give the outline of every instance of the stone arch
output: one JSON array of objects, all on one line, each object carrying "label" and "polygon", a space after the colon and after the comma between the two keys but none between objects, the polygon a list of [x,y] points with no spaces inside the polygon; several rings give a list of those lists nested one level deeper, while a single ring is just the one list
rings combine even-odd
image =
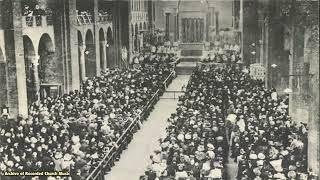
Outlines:
[{"label": "stone arch", "polygon": [[96,74],[97,69],[96,68],[96,59],[95,48],[95,44],[93,32],[89,29],[88,29],[85,36],[85,47],[86,47],[84,55],[85,57],[85,71],[86,77],[88,77],[90,78],[95,76]]},{"label": "stone arch", "polygon": [[113,33],[111,28],[110,26],[107,30],[107,41],[109,45],[113,44]]},{"label": "stone arch", "polygon": [[209,4],[208,0],[201,0],[200,4],[199,1],[187,1],[179,0],[177,6],[178,12],[183,11],[200,11],[200,12],[204,10],[208,10],[209,8]]},{"label": "stone arch", "polygon": [[144,22],[143,25],[143,30],[146,30],[147,29],[146,22]]},{"label": "stone arch", "polygon": [[38,81],[38,76],[36,73],[37,68],[38,64],[38,58],[36,55],[35,48],[33,43],[30,37],[24,34],[23,39],[24,54],[25,68],[26,79],[27,93],[27,99],[28,105],[32,105],[30,104],[37,99],[36,95],[39,87]]},{"label": "stone arch", "polygon": [[39,75],[40,83],[48,83],[57,82],[56,79],[59,75],[58,65],[57,63],[57,59],[55,56],[55,50],[53,42],[50,36],[46,33],[41,36],[41,37],[39,41],[38,48],[39,62],[39,66],[38,71],[39,69]]},{"label": "stone arch", "polygon": [[5,105],[7,105],[8,101],[7,100],[7,68],[6,63],[5,56],[0,46],[0,90],[0,106]]}]

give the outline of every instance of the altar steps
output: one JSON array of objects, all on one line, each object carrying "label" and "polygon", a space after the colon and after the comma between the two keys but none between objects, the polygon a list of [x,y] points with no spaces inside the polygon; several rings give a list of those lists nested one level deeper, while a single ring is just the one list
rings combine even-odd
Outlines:
[{"label": "altar steps", "polygon": [[191,75],[194,69],[196,68],[197,64],[201,59],[203,55],[203,44],[184,44],[180,45],[182,46],[180,54],[180,62],[176,67],[176,71],[177,75]]},{"label": "altar steps", "polygon": [[194,69],[196,68],[197,64],[196,62],[180,62],[176,67],[176,71],[177,75],[191,75]]},{"label": "altar steps", "polygon": [[203,54],[202,50],[181,50],[181,56],[202,56]]},{"label": "altar steps", "polygon": [[181,57],[180,60],[180,62],[199,62],[201,59],[202,58],[196,57]]}]

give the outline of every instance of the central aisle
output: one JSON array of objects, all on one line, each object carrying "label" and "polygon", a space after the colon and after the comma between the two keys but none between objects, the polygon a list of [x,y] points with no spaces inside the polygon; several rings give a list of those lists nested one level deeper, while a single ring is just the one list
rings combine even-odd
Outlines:
[{"label": "central aisle", "polygon": [[[144,122],[141,129],[136,133],[134,135],[133,139],[129,145],[127,150],[123,152],[120,159],[111,170],[105,177],[106,180],[138,180],[140,176],[144,174],[146,167],[150,164],[150,160],[149,156],[153,153],[154,150],[160,148],[158,140],[166,134],[165,130],[168,125],[167,119],[169,118],[171,114],[175,112],[176,110],[178,99],[160,99],[151,113],[146,122]],[[179,76],[173,80],[173,81],[167,89],[178,91],[180,91],[182,86],[187,84],[190,76]]]}]

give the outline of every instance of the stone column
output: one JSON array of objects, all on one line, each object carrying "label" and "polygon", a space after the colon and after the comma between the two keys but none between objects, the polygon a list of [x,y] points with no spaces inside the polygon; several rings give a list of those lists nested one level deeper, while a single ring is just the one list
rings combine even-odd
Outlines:
[{"label": "stone column", "polygon": [[78,27],[76,17],[77,14],[76,9],[76,0],[70,0],[68,1],[64,1],[67,5],[66,18],[69,20],[66,20],[66,27],[70,26],[69,27],[68,36],[68,45],[70,49],[69,55],[67,58],[68,63],[68,66],[70,62],[70,68],[71,74],[70,72],[71,81],[71,85],[70,90],[75,90],[80,88],[80,82],[81,76],[79,73],[79,55],[78,44],[79,44],[77,35]]},{"label": "stone column", "polygon": [[265,60],[264,59],[265,75],[265,87],[269,88],[269,67],[268,69],[269,65],[269,23],[267,22],[265,22],[265,37],[263,42],[264,44],[265,50],[264,54],[264,58]]},{"label": "stone column", "polygon": [[169,40],[169,25],[170,21],[169,23],[170,19],[170,13],[168,12],[165,13],[166,18],[166,22],[165,33],[165,39],[168,40]]},{"label": "stone column", "polygon": [[178,26],[177,21],[177,17],[176,8],[174,8],[174,15],[173,13],[174,19],[174,41],[177,41],[177,28]]},{"label": "stone column", "polygon": [[215,7],[210,7],[211,15],[211,22],[210,22],[213,27],[215,25],[215,21],[214,17],[215,19],[214,13],[215,15]]},{"label": "stone column", "polygon": [[34,83],[34,88],[33,86],[35,96],[34,97],[33,101],[37,101],[40,100],[40,93],[39,95],[40,89],[40,83],[39,74],[39,70],[38,65],[39,67],[39,61],[40,57],[39,55],[35,55],[30,57],[32,66],[33,75]]},{"label": "stone column", "polygon": [[[241,49],[241,61],[244,62],[244,55],[243,51],[244,47],[243,49],[244,45],[244,41],[243,38],[244,34],[243,29],[243,0],[240,0],[240,17],[239,22],[240,20],[239,25],[239,29],[241,33],[241,47],[240,45]],[[267,72],[266,73],[267,75]]]},{"label": "stone column", "polygon": [[177,33],[176,36],[177,40],[176,38],[177,42],[179,39],[180,28],[179,19],[179,15],[177,12],[176,21],[177,26],[176,29],[177,27],[176,32]]},{"label": "stone column", "polygon": [[219,32],[219,11],[216,11],[215,14],[216,26],[215,24],[216,29],[216,33],[218,36]]},{"label": "stone column", "polygon": [[264,53],[263,49],[264,45],[263,47],[264,33],[264,16],[262,11],[260,9],[258,12],[258,25],[259,29],[257,33],[257,42],[258,46],[257,48],[258,58],[256,60],[257,63],[263,64],[263,59]]},{"label": "stone column", "polygon": [[[101,56],[103,57],[101,57],[103,62],[103,66],[101,68],[103,69],[101,70],[105,70],[107,67],[107,59],[106,55],[107,41],[101,41],[100,43],[102,47],[101,50],[102,48]],[[99,65],[101,66],[101,64]]]},{"label": "stone column", "polygon": [[212,41],[214,37],[213,36],[213,31],[212,31],[215,26],[215,21],[214,17],[215,19],[214,13],[215,15],[215,8],[214,7],[210,7],[209,11],[210,9],[210,20],[212,20],[208,23],[210,23],[209,30],[210,28],[209,36],[212,38],[210,40]]},{"label": "stone column", "polygon": [[100,46],[99,48],[100,41],[99,32],[98,21],[99,15],[98,11],[99,7],[99,3],[98,0],[94,0],[93,3],[94,1],[94,20],[95,24],[94,25],[94,31],[95,31],[93,36],[94,40],[95,52],[95,62],[96,70],[95,75],[100,76],[101,72],[100,55]]},{"label": "stone column", "polygon": [[81,80],[84,80],[86,76],[85,60],[85,54],[86,46],[84,45],[80,45],[79,48],[80,52],[79,56],[80,60],[79,64],[80,62],[80,69],[81,75],[80,73]]},{"label": "stone column", "polygon": [[7,84],[7,98],[8,100],[6,105],[10,108],[9,111],[10,116],[14,117],[18,114],[28,115],[28,112],[26,82],[25,66],[24,55],[23,40],[22,35],[22,22],[21,5],[21,1],[2,1],[0,8],[0,14],[3,15],[5,14],[5,18],[2,19],[2,29],[5,29],[4,32],[3,40],[5,43],[4,51],[6,52]]},{"label": "stone column", "polygon": [[[295,71],[294,70],[294,62],[296,54],[295,48],[295,43],[294,39],[295,33],[296,30],[294,25],[292,25],[291,29],[290,48],[289,65],[289,88],[293,91],[294,91],[294,87],[293,89],[294,83],[293,85],[294,77],[291,75],[293,75]],[[289,94],[289,115],[292,115],[294,110],[293,105],[294,107],[293,100],[293,93]]]}]

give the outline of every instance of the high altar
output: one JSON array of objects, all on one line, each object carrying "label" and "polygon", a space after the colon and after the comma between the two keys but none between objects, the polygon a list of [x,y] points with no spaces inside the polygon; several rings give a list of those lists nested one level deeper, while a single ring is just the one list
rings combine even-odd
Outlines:
[{"label": "high altar", "polygon": [[182,49],[203,49],[205,42],[209,42],[209,34],[211,30],[218,27],[218,12],[214,10],[214,7],[210,6],[207,0],[179,0],[175,8],[166,12],[165,11],[166,19],[166,36],[169,40],[169,17],[171,13],[174,17],[174,37],[173,41],[178,42]]},{"label": "high altar", "polygon": [[179,41],[182,43],[202,43],[207,40],[207,32],[209,27],[208,21],[207,23],[208,17],[209,7],[206,1],[180,1],[178,5],[177,12],[179,31]]}]

